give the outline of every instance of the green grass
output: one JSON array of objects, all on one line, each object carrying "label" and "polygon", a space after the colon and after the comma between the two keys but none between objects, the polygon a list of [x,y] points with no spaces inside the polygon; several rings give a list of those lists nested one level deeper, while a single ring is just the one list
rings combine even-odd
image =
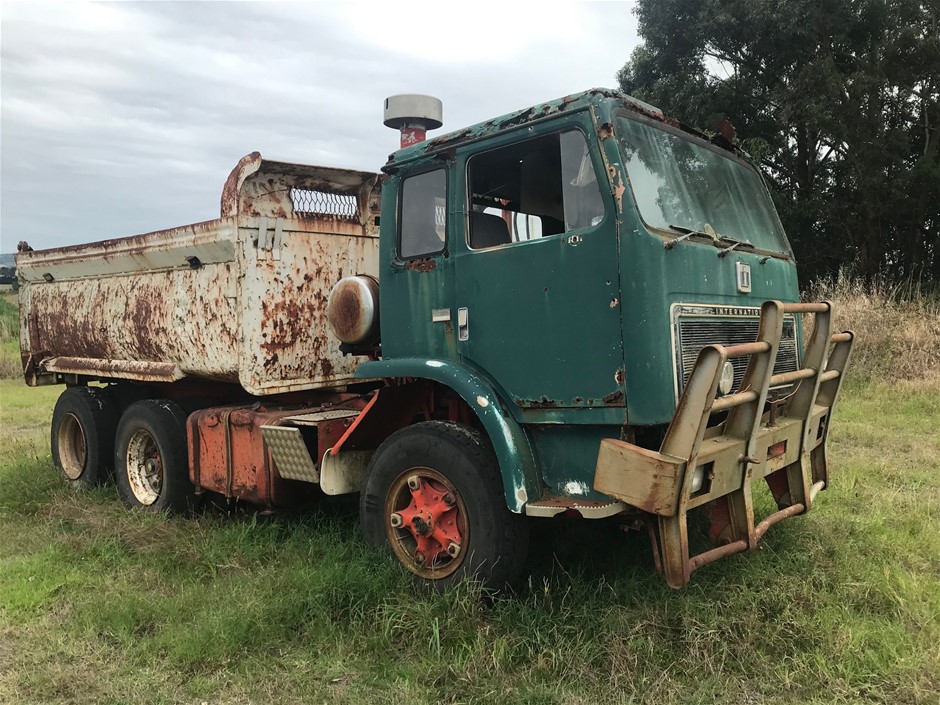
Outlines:
[{"label": "green grass", "polygon": [[602,522],[545,523],[538,528],[528,582],[515,594],[486,600],[470,586],[440,596],[417,590],[398,567],[360,543],[354,502],[342,501],[268,519],[207,513],[195,519],[164,519],[124,511],[110,488],[78,495],[65,490],[51,467],[46,436],[55,389],[28,390],[9,380],[0,383],[0,702],[33,703],[441,703],[937,703],[940,686],[940,415],[940,389],[935,385],[849,386],[833,427],[830,455],[834,483],[810,514],[773,527],[756,553],[728,558],[696,573],[686,590],[670,591],[653,571],[645,536],[627,535]]},{"label": "green grass", "polygon": [[8,287],[4,287],[7,290],[0,290],[0,378],[12,378],[19,377],[22,373],[19,345],[19,314],[16,299]]}]

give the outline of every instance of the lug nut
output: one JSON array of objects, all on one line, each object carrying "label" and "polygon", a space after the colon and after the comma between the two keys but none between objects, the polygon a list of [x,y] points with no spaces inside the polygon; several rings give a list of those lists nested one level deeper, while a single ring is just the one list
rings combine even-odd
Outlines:
[{"label": "lug nut", "polygon": [[456,499],[453,494],[448,492],[443,497],[443,501],[447,506],[451,507],[456,504]]},{"label": "lug nut", "polygon": [[390,516],[390,524],[393,528],[397,528],[401,527],[403,523],[403,519],[399,513],[392,513]]},{"label": "lug nut", "polygon": [[423,565],[426,559],[424,554],[420,552],[416,552],[414,556],[414,560],[415,564],[419,565]]},{"label": "lug nut", "polygon": [[461,546],[456,543],[452,542],[447,546],[447,554],[453,558],[456,558],[459,554],[461,550]]},{"label": "lug nut", "polygon": [[412,475],[407,480],[407,484],[411,490],[416,491],[420,489],[421,485],[421,479],[416,475]]}]

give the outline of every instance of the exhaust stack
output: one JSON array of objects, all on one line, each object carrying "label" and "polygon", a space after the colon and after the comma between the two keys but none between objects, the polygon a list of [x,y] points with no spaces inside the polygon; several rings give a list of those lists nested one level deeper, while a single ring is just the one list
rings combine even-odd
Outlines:
[{"label": "exhaust stack", "polygon": [[385,101],[384,114],[384,126],[400,130],[400,147],[404,148],[424,141],[426,137],[426,130],[435,129],[442,127],[442,102],[438,99],[431,96],[412,94],[389,96]]}]

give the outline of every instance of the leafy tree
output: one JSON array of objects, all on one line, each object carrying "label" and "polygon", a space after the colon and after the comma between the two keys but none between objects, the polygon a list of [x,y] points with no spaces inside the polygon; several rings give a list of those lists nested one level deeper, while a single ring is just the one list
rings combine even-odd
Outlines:
[{"label": "leafy tree", "polygon": [[940,3],[928,0],[639,0],[636,11],[643,41],[617,75],[623,90],[705,129],[715,129],[725,117],[736,126],[740,145],[761,163],[806,280],[850,264],[862,275],[884,273],[895,278],[919,278],[940,284]]}]

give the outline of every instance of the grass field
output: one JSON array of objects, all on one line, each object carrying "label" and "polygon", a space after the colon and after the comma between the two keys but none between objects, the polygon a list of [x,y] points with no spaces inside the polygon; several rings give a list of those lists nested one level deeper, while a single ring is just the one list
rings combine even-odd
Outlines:
[{"label": "grass field", "polygon": [[440,596],[417,590],[401,570],[359,541],[355,502],[332,502],[302,513],[280,514],[270,519],[208,512],[192,519],[150,517],[124,511],[111,487],[79,495],[66,490],[52,469],[47,440],[49,418],[58,388],[27,389],[15,380],[0,380],[0,703],[646,703],[939,703],[940,687],[940,379],[878,381],[859,375],[844,391],[829,443],[833,487],[819,496],[815,511],[773,527],[757,552],[725,559],[696,573],[686,590],[671,591],[654,572],[646,538],[599,522],[548,522],[538,527],[527,582],[515,593],[484,600],[471,585]]}]

